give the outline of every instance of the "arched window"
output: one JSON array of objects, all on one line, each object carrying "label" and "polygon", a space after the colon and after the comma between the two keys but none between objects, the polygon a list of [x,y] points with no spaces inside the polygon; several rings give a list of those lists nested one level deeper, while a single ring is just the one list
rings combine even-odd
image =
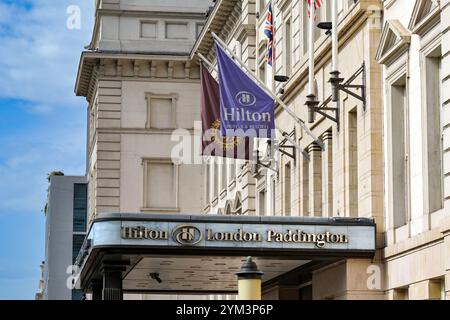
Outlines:
[{"label": "arched window", "polygon": [[225,215],[231,215],[233,214],[231,204],[228,200],[225,206]]},{"label": "arched window", "polygon": [[242,215],[242,205],[240,197],[240,194],[238,193],[235,200],[233,213],[236,215]]}]

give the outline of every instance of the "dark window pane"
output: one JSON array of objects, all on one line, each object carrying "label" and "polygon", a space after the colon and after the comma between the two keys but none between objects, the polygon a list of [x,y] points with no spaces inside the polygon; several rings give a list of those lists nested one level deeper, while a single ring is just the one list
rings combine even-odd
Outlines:
[{"label": "dark window pane", "polygon": [[74,209],[82,209],[86,208],[87,204],[87,199],[84,198],[84,199],[75,198],[74,201]]},{"label": "dark window pane", "polygon": [[83,295],[83,291],[79,290],[72,290],[72,300],[81,300],[81,299]]},{"label": "dark window pane", "polygon": [[87,184],[75,184],[74,187],[74,198],[87,198]]},{"label": "dark window pane", "polygon": [[87,184],[74,184],[74,196],[73,209],[74,207],[73,216],[73,228],[74,232],[86,232],[87,224]]},{"label": "dark window pane", "polygon": [[75,263],[76,258],[81,248],[85,238],[85,235],[73,235],[73,246],[72,244],[73,252],[73,263]]}]

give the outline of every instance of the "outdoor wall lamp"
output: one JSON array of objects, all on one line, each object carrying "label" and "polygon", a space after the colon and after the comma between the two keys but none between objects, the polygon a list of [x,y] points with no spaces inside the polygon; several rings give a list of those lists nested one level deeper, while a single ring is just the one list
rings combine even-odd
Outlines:
[{"label": "outdoor wall lamp", "polygon": [[327,35],[331,35],[332,34],[331,29],[332,31],[332,22],[321,22],[317,24],[317,26],[319,29],[326,30],[325,34]]},{"label": "outdoor wall lamp", "polygon": [[274,78],[275,81],[280,82],[287,82],[290,78],[290,77],[283,75],[275,75]]}]

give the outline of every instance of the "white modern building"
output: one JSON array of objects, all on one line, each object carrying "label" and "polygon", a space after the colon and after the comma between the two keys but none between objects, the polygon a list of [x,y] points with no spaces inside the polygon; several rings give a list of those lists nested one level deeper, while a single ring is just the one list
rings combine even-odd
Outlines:
[{"label": "white modern building", "polygon": [[41,268],[43,271],[43,279],[42,300],[80,300],[82,292],[76,290],[72,290],[71,280],[74,263],[86,235],[87,225],[87,189],[86,178],[81,176],[72,176],[50,175],[49,179],[48,198],[45,210],[46,221],[45,244],[45,260]]}]

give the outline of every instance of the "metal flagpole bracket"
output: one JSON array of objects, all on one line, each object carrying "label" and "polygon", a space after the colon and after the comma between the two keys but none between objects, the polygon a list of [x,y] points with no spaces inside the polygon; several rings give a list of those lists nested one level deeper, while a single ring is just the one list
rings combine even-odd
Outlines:
[{"label": "metal flagpole bracket", "polygon": [[[343,78],[339,78],[339,72],[337,71],[331,73],[332,75],[330,81],[333,87],[333,101],[339,101],[339,91],[343,91],[350,95],[359,100],[363,103],[363,110],[366,111],[366,70],[364,61],[362,65],[344,84],[340,84],[343,80]],[[361,75],[362,84],[356,84],[352,83]],[[353,92],[350,89],[360,90],[360,93]]]},{"label": "metal flagpole bracket", "polygon": [[[317,113],[335,122],[337,125],[338,132],[340,129],[340,90],[361,101],[363,105],[363,110],[366,111],[366,72],[365,63],[363,62],[362,66],[343,84],[344,79],[340,77],[340,71],[335,71],[331,72],[330,82],[332,87],[332,94],[319,105],[317,102],[311,99],[316,97],[309,95],[306,104],[309,109],[309,122],[314,122],[314,114]],[[354,84],[355,80],[361,76],[361,84]],[[335,102],[337,106],[335,107],[329,107],[330,102]],[[333,115],[326,112],[331,112],[335,114]]]},{"label": "metal flagpole bracket", "polygon": [[275,159],[274,158],[274,154],[275,154],[274,150],[277,149],[277,146],[272,146],[272,141],[268,139],[267,144],[267,148],[265,154],[261,158],[261,153],[259,150],[255,150],[254,153],[254,157],[256,161],[253,165],[252,168],[252,173],[255,178],[257,178],[261,176],[261,172],[260,171],[261,167],[263,167],[269,170],[271,170],[278,174],[278,164],[277,164]]},{"label": "metal flagpole bracket", "polygon": [[296,138],[295,129],[290,133],[285,132],[281,132],[283,136],[283,140],[281,140],[278,146],[278,150],[283,154],[289,157],[294,160],[294,163],[296,163],[296,147],[291,142],[293,139],[295,142]]}]

